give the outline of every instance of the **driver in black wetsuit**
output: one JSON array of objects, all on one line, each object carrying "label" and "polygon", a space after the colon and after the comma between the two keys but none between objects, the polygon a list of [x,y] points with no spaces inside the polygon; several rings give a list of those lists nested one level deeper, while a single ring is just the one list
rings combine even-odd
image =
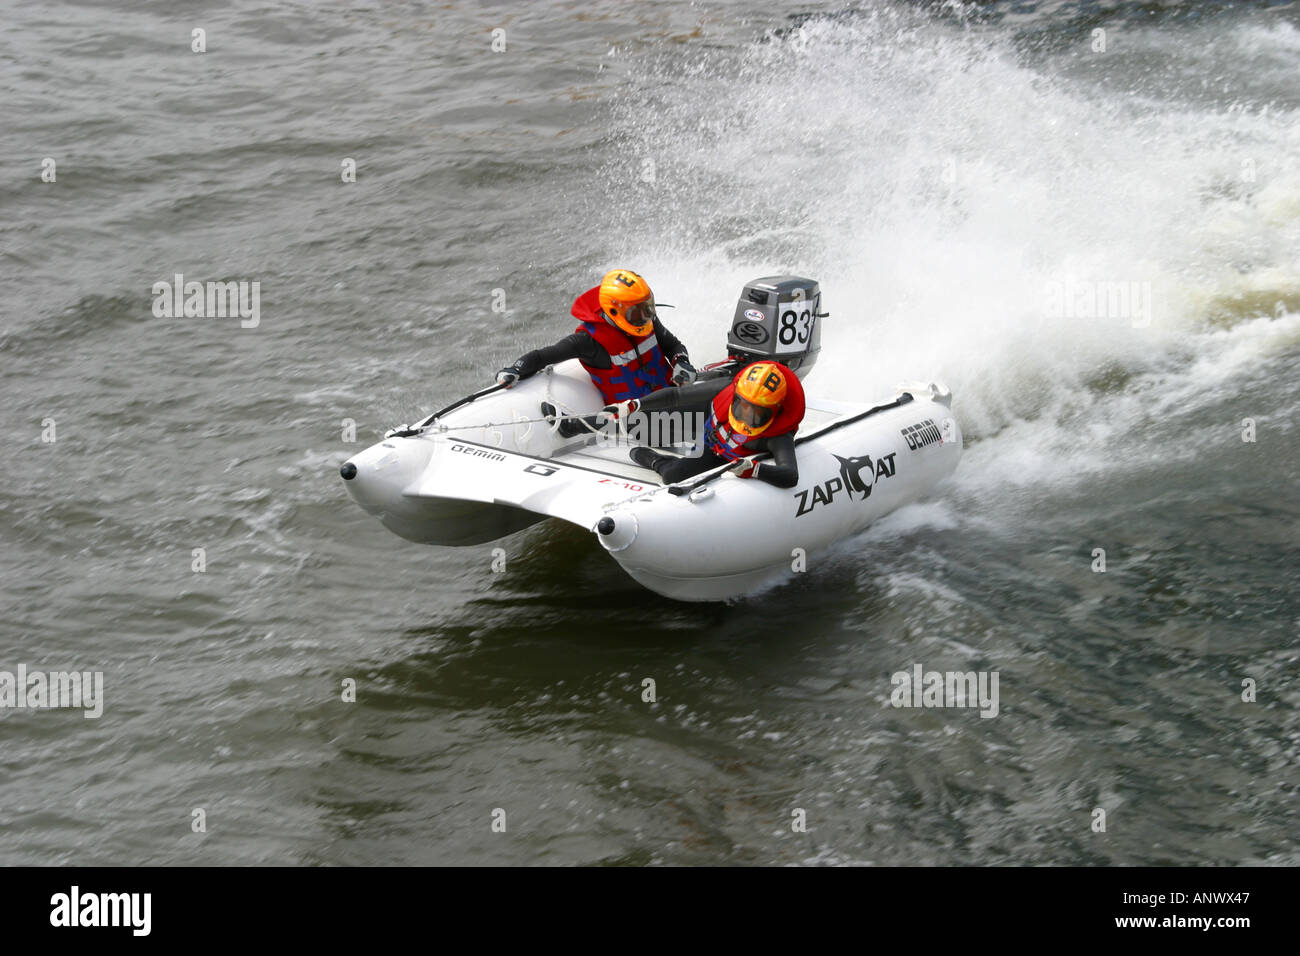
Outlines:
[{"label": "driver in black wetsuit", "polygon": [[[508,387],[537,373],[541,369],[576,357],[607,404],[638,399],[660,389],[693,381],[696,375],[684,345],[661,323],[656,312],[653,294],[643,277],[628,269],[614,269],[604,276],[600,285],[585,292],[574,301],[571,312],[580,322],[575,331],[552,345],[531,351],[497,373],[497,382]],[[588,420],[561,418],[556,429],[562,437],[572,437],[594,429],[594,417]],[[553,423],[557,417],[556,409],[548,403],[542,403],[542,414]]]}]

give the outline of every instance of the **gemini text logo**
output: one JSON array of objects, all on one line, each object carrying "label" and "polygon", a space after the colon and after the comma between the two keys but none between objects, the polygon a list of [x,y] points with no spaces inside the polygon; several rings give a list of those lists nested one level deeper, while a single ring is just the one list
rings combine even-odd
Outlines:
[{"label": "gemini text logo", "polygon": [[135,936],[148,936],[151,930],[151,893],[81,893],[78,886],[73,885],[69,893],[54,894],[51,898],[50,924],[55,927],[131,927]]},{"label": "gemini text logo", "polygon": [[103,689],[103,672],[36,671],[29,673],[25,664],[19,664],[15,673],[0,670],[0,708],[13,709],[82,708],[86,719],[97,719],[102,715],[104,702]]}]

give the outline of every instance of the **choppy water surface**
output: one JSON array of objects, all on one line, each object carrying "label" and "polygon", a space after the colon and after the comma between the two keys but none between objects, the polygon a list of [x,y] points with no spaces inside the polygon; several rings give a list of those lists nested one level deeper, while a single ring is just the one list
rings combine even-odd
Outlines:
[{"label": "choppy water surface", "polygon": [[[162,5],[119,1],[11,6],[0,24],[3,426],[6,454],[0,509],[0,668],[102,670],[107,703],[98,721],[67,710],[0,710],[0,862],[129,864],[1032,863],[1296,863],[1298,414],[1300,400],[1300,16],[1288,5],[901,4],[654,3]],[[960,471],[941,494],[812,559],[808,572],[736,605],[676,605],[638,588],[582,530],[550,521],[492,545],[444,550],[403,543],[350,503],[336,465],[390,428],[484,384],[503,362],[570,329],[568,302],[616,263],[645,273],[698,360],[721,358],[732,301],[748,278],[787,271],[819,278],[831,313],[811,390],[836,399],[871,401],[904,380],[946,380],[968,440]],[[1000,673],[1000,711],[890,708],[891,675],[914,666]],[[260,322],[153,316],[151,287],[173,277],[260,281]],[[1061,309],[1052,292],[1120,281],[1137,291],[1125,315]],[[507,549],[507,571],[493,574],[491,547]],[[339,700],[345,677],[358,682],[356,703]],[[206,30],[207,53],[191,52],[193,28]]]}]

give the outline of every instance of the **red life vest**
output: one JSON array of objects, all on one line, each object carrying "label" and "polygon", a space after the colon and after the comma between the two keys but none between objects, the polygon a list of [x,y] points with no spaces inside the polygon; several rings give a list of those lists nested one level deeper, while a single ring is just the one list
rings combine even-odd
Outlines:
[{"label": "red life vest", "polygon": [[787,393],[781,409],[771,424],[761,434],[751,437],[732,429],[730,425],[729,410],[735,394],[735,380],[718,394],[712,402],[712,412],[706,426],[705,435],[707,446],[713,453],[728,460],[734,461],[757,452],[752,447],[746,450],[745,446],[747,442],[775,437],[796,431],[805,414],[805,400],[802,386],[794,372],[782,366],[787,382]]},{"label": "red life vest", "polygon": [[599,287],[594,287],[578,297],[573,304],[572,314],[582,322],[575,331],[588,333],[610,356],[611,367],[605,369],[593,367],[579,360],[607,404],[642,397],[670,385],[672,370],[659,345],[654,331],[644,337],[635,337],[612,325],[606,320],[599,306]]}]

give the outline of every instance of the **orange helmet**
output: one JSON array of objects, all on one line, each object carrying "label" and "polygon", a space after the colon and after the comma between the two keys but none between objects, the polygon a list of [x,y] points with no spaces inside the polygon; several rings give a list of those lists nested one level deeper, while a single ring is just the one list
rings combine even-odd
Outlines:
[{"label": "orange helmet", "polygon": [[732,429],[751,437],[757,436],[767,428],[780,410],[788,389],[785,370],[775,362],[758,362],[748,366],[740,372],[735,381],[735,390],[729,413],[729,422]]},{"label": "orange helmet", "polygon": [[599,305],[607,320],[625,332],[640,338],[651,333],[656,316],[653,295],[645,280],[637,273],[624,269],[615,269],[604,275],[599,290]]}]

